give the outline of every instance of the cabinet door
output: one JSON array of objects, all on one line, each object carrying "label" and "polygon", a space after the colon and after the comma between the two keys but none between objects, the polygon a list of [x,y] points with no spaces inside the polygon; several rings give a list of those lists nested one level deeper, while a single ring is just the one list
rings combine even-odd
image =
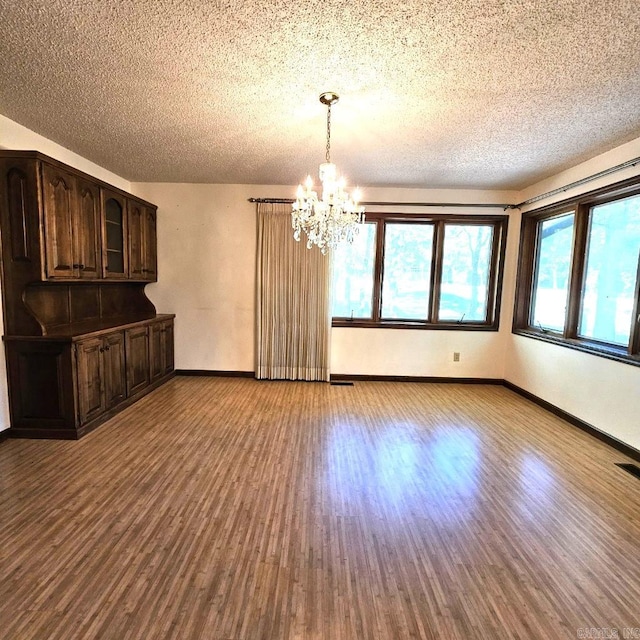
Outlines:
[{"label": "cabinet door", "polygon": [[150,364],[150,378],[152,382],[160,378],[164,375],[165,370],[166,354],[164,338],[164,322],[154,322],[149,327],[150,356],[149,360]]},{"label": "cabinet door", "polygon": [[144,235],[143,233],[144,247],[143,276],[145,280],[152,281],[157,281],[157,241],[156,218],[156,211],[148,207],[145,207],[144,220]]},{"label": "cabinet door", "polygon": [[130,396],[146,387],[150,382],[149,359],[149,343],[148,326],[144,326],[126,330],[126,357],[127,379],[127,395]]},{"label": "cabinet door", "polygon": [[174,335],[173,320],[168,320],[164,322],[163,338],[164,342],[165,363],[164,374],[170,374],[174,369]]},{"label": "cabinet door", "polygon": [[51,165],[43,164],[43,173],[45,241],[46,273],[48,278],[72,278],[78,276],[74,253],[73,228],[75,220],[75,178],[68,173]]},{"label": "cabinet door", "polygon": [[77,383],[80,423],[85,424],[106,410],[104,391],[102,384],[103,376],[103,341],[99,337],[82,341],[77,344]]},{"label": "cabinet door", "polygon": [[124,336],[123,332],[117,332],[103,337],[104,361],[104,380],[105,402],[107,409],[115,406],[125,399],[126,395],[126,377]]},{"label": "cabinet door", "polygon": [[128,200],[129,249],[129,278],[136,280],[157,281],[157,251],[156,228],[156,210],[133,200]]},{"label": "cabinet door", "polygon": [[80,278],[96,279],[102,276],[100,241],[100,196],[98,186],[86,180],[77,178],[77,218],[74,228],[75,254],[77,261],[74,265],[78,270],[78,274]]},{"label": "cabinet door", "polygon": [[146,276],[144,262],[145,256],[144,251],[145,219],[146,210],[144,206],[135,201],[129,199],[128,206],[129,246],[129,279],[144,280]]},{"label": "cabinet door", "polygon": [[102,261],[103,277],[110,279],[123,279],[127,277],[128,270],[127,239],[127,218],[126,199],[117,193],[105,189],[101,190],[102,208]]}]

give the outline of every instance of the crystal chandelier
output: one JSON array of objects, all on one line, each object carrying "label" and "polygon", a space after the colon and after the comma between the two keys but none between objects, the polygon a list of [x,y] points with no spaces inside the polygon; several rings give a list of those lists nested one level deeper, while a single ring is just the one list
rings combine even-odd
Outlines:
[{"label": "crystal chandelier", "polygon": [[307,235],[307,249],[317,244],[323,255],[343,241],[352,242],[359,229],[359,225],[364,222],[364,207],[358,204],[360,196],[356,189],[351,197],[345,190],[346,184],[344,178],[337,179],[337,169],[330,159],[331,108],[340,98],[335,92],[326,92],[319,95],[320,102],[327,106],[327,125],[326,162],[319,166],[319,177],[322,184],[322,198],[314,191],[312,177],[308,176],[304,184],[298,186],[296,200],[292,206],[292,224],[295,240],[300,241],[302,231]]}]

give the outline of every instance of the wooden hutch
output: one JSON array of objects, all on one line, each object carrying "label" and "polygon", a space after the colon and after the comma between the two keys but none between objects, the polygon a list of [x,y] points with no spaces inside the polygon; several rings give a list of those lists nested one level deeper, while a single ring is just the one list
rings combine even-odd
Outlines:
[{"label": "wooden hutch", "polygon": [[0,227],[2,250],[2,284],[6,356],[11,420],[10,436],[77,439],[170,378],[174,374],[173,315],[159,315],[144,291],[146,283],[157,281],[156,206],[35,151],[0,151]]}]

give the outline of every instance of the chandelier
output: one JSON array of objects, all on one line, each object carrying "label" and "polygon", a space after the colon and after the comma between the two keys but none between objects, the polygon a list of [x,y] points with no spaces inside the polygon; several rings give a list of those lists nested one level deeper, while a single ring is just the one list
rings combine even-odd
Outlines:
[{"label": "chandelier", "polygon": [[346,183],[344,178],[337,179],[337,166],[330,161],[331,108],[340,98],[335,92],[325,92],[320,95],[319,99],[321,103],[327,106],[327,125],[326,162],[319,165],[319,177],[322,184],[322,196],[319,200],[317,192],[313,190],[313,181],[309,175],[303,185],[298,186],[296,199],[292,206],[292,224],[295,240],[299,241],[303,231],[307,237],[307,249],[317,244],[323,255],[343,241],[352,242],[359,229],[359,225],[364,222],[364,207],[358,204],[360,197],[357,188],[351,197],[345,190]]}]

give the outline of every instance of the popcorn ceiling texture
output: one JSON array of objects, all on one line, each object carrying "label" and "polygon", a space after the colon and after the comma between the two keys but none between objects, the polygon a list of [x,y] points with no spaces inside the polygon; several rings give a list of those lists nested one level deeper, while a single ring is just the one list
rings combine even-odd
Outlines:
[{"label": "popcorn ceiling texture", "polygon": [[280,184],[296,184],[323,161],[326,109],[317,101],[320,93],[329,89],[341,95],[332,113],[332,158],[351,181],[360,185],[518,189],[640,136],[640,3],[636,0],[320,0],[211,1],[199,0],[0,0],[0,113],[132,181]]}]

